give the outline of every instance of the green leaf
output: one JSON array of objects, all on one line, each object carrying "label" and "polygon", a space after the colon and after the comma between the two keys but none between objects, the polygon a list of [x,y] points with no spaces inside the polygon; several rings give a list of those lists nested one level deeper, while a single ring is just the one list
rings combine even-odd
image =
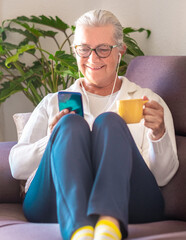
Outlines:
[{"label": "green leaf", "polygon": [[124,35],[129,35],[131,33],[137,32],[141,32],[146,31],[147,35],[147,38],[149,38],[151,34],[151,31],[147,29],[142,28],[136,29],[129,27],[125,28],[123,30]]},{"label": "green leaf", "polygon": [[61,72],[59,69],[58,73],[63,77],[65,77],[69,76],[74,78],[75,79],[79,78],[79,75],[77,71],[72,71],[69,69],[64,70],[63,68]]},{"label": "green leaf", "polygon": [[21,48],[19,48],[17,52],[19,55],[23,53],[32,49],[35,49],[35,45],[30,45],[26,44],[28,45],[21,46]]},{"label": "green leaf", "polygon": [[74,56],[70,54],[67,54],[63,51],[56,51],[55,56],[60,59],[63,60],[65,59],[66,62],[72,63],[73,61],[73,63],[77,61],[76,60]]},{"label": "green leaf", "polygon": [[0,72],[0,80],[2,80],[3,76],[3,72],[1,70]]},{"label": "green leaf", "polygon": [[76,63],[76,61],[75,57],[69,54],[67,54],[63,51],[56,51],[55,56],[51,54],[49,55],[49,59],[50,59],[56,62],[56,63],[60,61],[62,63],[66,66],[68,66],[74,63]]},{"label": "green leaf", "polygon": [[33,75],[35,73],[31,70],[28,72],[24,74],[26,75],[19,77],[13,79],[15,80],[11,81],[7,81],[1,84],[0,87],[0,102],[2,102],[4,101],[13,94],[19,91],[25,90],[24,89],[24,87],[20,84],[25,81]]},{"label": "green leaf", "polygon": [[31,18],[29,18],[25,16],[21,16],[17,18],[18,19],[16,20],[29,22],[36,23],[52,27],[64,32],[65,31],[70,27],[58,17],[56,16],[55,20],[54,18],[50,16],[51,17],[47,17],[43,15],[42,15],[38,17],[36,16],[31,16]]},{"label": "green leaf", "polygon": [[36,43],[38,42],[38,38],[33,34],[29,31],[28,30],[24,30],[17,28],[6,27],[5,30],[11,32],[15,32],[20,34],[26,37],[28,40],[33,42]]},{"label": "green leaf", "polygon": [[26,45],[24,46],[20,46],[22,47],[18,49],[16,54],[7,58],[5,62],[5,66],[8,68],[10,68],[9,64],[12,63],[17,62],[19,58],[19,55],[24,53],[25,52],[35,48],[35,46],[33,45]]},{"label": "green leaf", "polygon": [[18,47],[20,48],[22,46],[29,44],[29,40],[30,39],[26,38],[24,39],[19,43]]},{"label": "green leaf", "polygon": [[139,31],[137,32],[141,32],[146,31],[147,35],[147,38],[149,38],[151,34],[151,31],[147,29],[141,28],[137,30]]},{"label": "green leaf", "polygon": [[6,82],[1,85],[4,87],[0,88],[0,103],[4,102],[6,99],[17,92],[21,91],[22,89],[23,91],[23,87],[19,85],[16,84],[16,81],[12,81],[14,82]]},{"label": "green leaf", "polygon": [[16,54],[12,56],[7,58],[5,62],[5,66],[8,68],[10,68],[10,65],[8,64],[18,61],[19,55],[17,52]]},{"label": "green leaf", "polygon": [[76,27],[72,25],[71,28],[71,29],[74,34]]},{"label": "green leaf", "polygon": [[0,35],[3,41],[7,40],[6,39],[6,35],[5,31],[3,27],[0,27]]},{"label": "green leaf", "polygon": [[6,52],[0,44],[0,56],[2,56],[2,55],[6,54]]},{"label": "green leaf", "polygon": [[8,69],[5,65],[5,63],[6,59],[2,59],[0,56],[0,69],[5,69],[3,70],[8,71],[14,69],[15,69],[15,67],[11,65],[10,69]]},{"label": "green leaf", "polygon": [[69,54],[67,54],[63,51],[56,51],[55,56],[52,57],[54,61],[55,60],[57,62],[61,62],[61,64],[70,68],[73,70],[77,70],[76,66],[77,66],[75,57],[73,55]]},{"label": "green leaf", "polygon": [[4,50],[8,50],[9,51],[17,49],[19,47],[17,45],[7,42],[0,42],[0,46],[2,46]]},{"label": "green leaf", "polygon": [[125,61],[121,60],[119,68],[119,75],[121,76],[125,75],[127,68],[128,65]]},{"label": "green leaf", "polygon": [[56,34],[59,34],[57,32],[51,31],[46,31],[38,29],[41,33],[42,33],[43,37],[52,37],[52,38],[56,36]]},{"label": "green leaf", "polygon": [[29,32],[35,36],[36,38],[40,38],[38,37],[43,36],[43,34],[37,29],[33,26],[31,27],[26,23],[23,22],[22,24],[22,22],[15,19],[11,20],[11,21],[18,24],[23,27]]},{"label": "green leaf", "polygon": [[137,42],[133,39],[127,36],[125,36],[124,39],[125,45],[126,43],[127,49],[126,54],[128,54],[134,56],[143,56],[144,54],[143,52],[137,44]]}]

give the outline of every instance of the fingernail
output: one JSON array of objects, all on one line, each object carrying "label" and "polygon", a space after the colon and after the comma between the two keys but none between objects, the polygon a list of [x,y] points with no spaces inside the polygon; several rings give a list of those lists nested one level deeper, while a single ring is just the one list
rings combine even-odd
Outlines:
[{"label": "fingernail", "polygon": [[68,113],[68,109],[64,109],[64,113]]}]

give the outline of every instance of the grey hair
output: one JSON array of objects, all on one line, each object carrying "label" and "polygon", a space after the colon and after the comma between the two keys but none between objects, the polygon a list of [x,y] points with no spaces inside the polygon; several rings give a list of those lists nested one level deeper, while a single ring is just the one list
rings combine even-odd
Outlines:
[{"label": "grey hair", "polygon": [[85,26],[96,27],[109,25],[109,24],[113,25],[114,29],[114,39],[119,48],[122,48],[123,42],[123,28],[121,24],[114,14],[111,13],[111,12],[104,10],[93,10],[88,12],[87,12],[80,17],[76,22],[76,28],[74,36],[74,44],[75,42],[76,36],[78,29],[79,28]]}]

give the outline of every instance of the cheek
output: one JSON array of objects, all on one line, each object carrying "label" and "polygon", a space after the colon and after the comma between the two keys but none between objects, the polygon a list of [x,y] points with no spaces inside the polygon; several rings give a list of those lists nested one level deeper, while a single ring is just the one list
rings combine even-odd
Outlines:
[{"label": "cheek", "polygon": [[117,67],[118,61],[118,59],[117,58],[114,58],[110,59],[107,63],[107,67],[108,65],[109,69],[113,69],[115,71]]},{"label": "cheek", "polygon": [[84,64],[84,59],[78,57],[76,58],[78,67],[81,72],[84,68],[83,66]]}]

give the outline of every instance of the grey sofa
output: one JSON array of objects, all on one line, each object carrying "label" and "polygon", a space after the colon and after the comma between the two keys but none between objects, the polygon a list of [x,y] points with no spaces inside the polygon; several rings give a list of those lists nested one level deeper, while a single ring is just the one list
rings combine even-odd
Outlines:
[{"label": "grey sofa", "polygon": [[[186,239],[186,56],[175,57],[144,56],[146,57],[138,57],[131,61],[127,71],[126,75],[131,81],[135,82],[144,87],[150,88],[164,98],[168,105],[173,115],[175,125],[176,137],[180,167],[174,178],[172,179],[170,183],[161,189],[165,200],[165,221],[160,222],[129,225],[129,234],[128,239],[149,240],[156,239],[172,239],[177,240],[182,239]],[[58,224],[41,224],[31,223],[26,220],[22,211],[22,204],[20,194],[20,182],[12,178],[9,167],[8,157],[10,149],[16,142],[1,142],[0,145],[0,239],[3,240],[26,240],[60,240],[61,238],[60,232]]]}]

